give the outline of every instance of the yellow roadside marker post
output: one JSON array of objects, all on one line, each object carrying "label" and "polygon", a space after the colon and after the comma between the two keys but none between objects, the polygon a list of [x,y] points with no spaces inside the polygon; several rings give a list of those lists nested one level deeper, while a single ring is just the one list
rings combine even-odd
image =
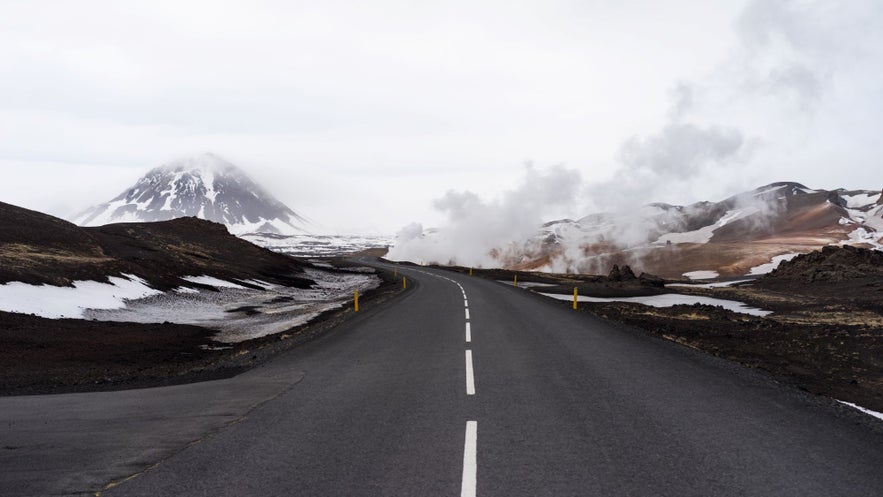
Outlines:
[{"label": "yellow roadside marker post", "polygon": [[517,273],[514,277],[513,283],[514,284],[512,285],[517,287]]},{"label": "yellow roadside marker post", "polygon": [[358,312],[359,310],[359,297],[358,290],[354,290],[354,312]]},{"label": "yellow roadside marker post", "polygon": [[469,269],[469,276],[472,276],[473,274],[473,269],[471,266]]},{"label": "yellow roadside marker post", "polygon": [[403,277],[403,289],[406,289],[407,287],[407,282],[406,277]]},{"label": "yellow roadside marker post", "polygon": [[573,298],[573,309],[577,311],[578,303],[578,292],[577,287],[574,287]]}]

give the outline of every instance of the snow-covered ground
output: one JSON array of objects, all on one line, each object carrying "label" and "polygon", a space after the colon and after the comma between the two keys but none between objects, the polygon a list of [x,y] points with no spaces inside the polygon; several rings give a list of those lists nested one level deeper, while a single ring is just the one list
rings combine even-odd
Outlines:
[{"label": "snow-covered ground", "polygon": [[718,272],[710,270],[698,270],[685,273],[682,275],[692,280],[704,280],[716,278],[720,275]]},{"label": "snow-covered ground", "polygon": [[676,287],[699,288],[716,288],[732,286],[733,285],[750,281],[753,281],[753,279],[739,279],[737,280],[723,281],[719,282],[707,283],[672,283],[664,285],[667,287]]},{"label": "snow-covered ground", "polygon": [[656,244],[664,244],[671,243],[675,244],[686,243],[697,243],[701,244],[708,243],[713,236],[716,230],[738,219],[749,216],[758,212],[757,208],[749,207],[751,208],[738,209],[727,211],[719,220],[712,224],[693,231],[676,233],[670,233],[663,235],[657,239]]},{"label": "snow-covered ground", "polygon": [[303,257],[325,257],[346,255],[372,248],[385,248],[391,245],[394,237],[381,235],[332,235],[298,234],[290,236],[283,236],[268,234],[244,234],[239,237],[259,246],[284,254]]},{"label": "snow-covered ground", "polygon": [[840,195],[846,202],[848,208],[859,208],[869,206],[877,203],[881,196],[881,193],[861,193],[853,195]]},{"label": "snow-covered ground", "polygon": [[748,275],[761,275],[769,273],[778,267],[782,262],[791,260],[801,254],[799,253],[788,253],[772,257],[771,262],[762,264],[751,268],[748,273]]},{"label": "snow-covered ground", "polygon": [[53,319],[62,318],[83,318],[87,309],[97,309],[108,310],[125,308],[127,302],[163,293],[149,287],[143,280],[133,275],[123,275],[126,277],[109,277],[110,284],[93,281],[75,281],[72,287],[63,287],[47,285],[34,285],[18,282],[12,282],[0,285],[0,311],[30,314]]},{"label": "snow-covered ground", "polygon": [[[751,307],[739,301],[720,299],[708,297],[677,294],[664,294],[660,295],[636,297],[604,298],[584,296],[578,296],[578,302],[621,302],[642,304],[654,307],[670,307],[676,305],[685,305],[702,304],[722,307],[734,312],[759,316],[770,315],[772,311]],[[572,295],[541,293],[543,295],[560,300],[573,301]]]},{"label": "snow-covered ground", "polygon": [[285,331],[308,322],[323,312],[350,303],[355,289],[361,293],[377,287],[381,281],[375,274],[363,271],[341,272],[307,269],[305,276],[317,282],[311,289],[291,288],[254,280],[247,281],[265,290],[254,290],[235,283],[207,276],[187,276],[184,280],[217,288],[216,292],[183,286],[165,293],[151,288],[142,280],[129,274],[124,278],[110,277],[110,283],[79,281],[72,287],[58,287],[46,285],[32,285],[16,282],[0,285],[0,311],[34,314],[48,318],[74,318],[147,323],[167,322],[198,325],[218,331],[215,340],[225,343],[233,343]]}]

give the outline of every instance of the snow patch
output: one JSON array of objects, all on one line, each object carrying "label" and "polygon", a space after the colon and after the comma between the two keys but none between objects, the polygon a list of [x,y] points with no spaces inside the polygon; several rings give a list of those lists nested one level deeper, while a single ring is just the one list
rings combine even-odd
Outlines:
[{"label": "snow patch", "polygon": [[[584,296],[578,296],[578,301],[585,302],[617,302],[636,303],[656,307],[671,307],[675,305],[687,305],[700,304],[723,307],[734,312],[758,316],[770,315],[772,311],[751,307],[739,301],[720,299],[709,297],[678,294],[663,294],[650,296],[613,298],[604,298]],[[572,295],[541,293],[543,295],[560,300],[572,301]]]},{"label": "snow patch", "polygon": [[715,288],[726,287],[745,282],[753,281],[753,279],[740,279],[736,280],[701,284],[685,283],[673,283],[664,285],[667,287],[677,287],[700,288]]},{"label": "snow patch", "polygon": [[855,244],[867,244],[878,250],[883,250],[883,238],[881,238],[880,234],[874,231],[869,231],[862,227],[861,226],[848,234],[848,243]]},{"label": "snow patch", "polygon": [[715,223],[690,232],[674,233],[669,233],[661,236],[653,243],[660,244],[666,244],[670,242],[674,244],[687,243],[708,243],[716,230],[734,221],[744,217],[758,212],[758,209],[752,207],[743,209],[729,210]]},{"label": "snow patch", "polygon": [[394,242],[391,236],[375,235],[343,235],[298,234],[290,236],[284,236],[250,233],[239,236],[244,239],[259,246],[278,252],[290,255],[308,257],[319,257],[336,256],[353,253],[372,248],[387,248]]},{"label": "snow patch", "polygon": [[719,273],[715,271],[709,270],[698,270],[685,273],[682,275],[692,280],[699,280],[712,279],[718,277]]},{"label": "snow patch", "polygon": [[87,309],[121,309],[126,307],[128,301],[163,293],[148,286],[145,281],[134,275],[123,274],[124,278],[112,276],[108,278],[111,283],[103,283],[95,281],[74,281],[72,287],[63,287],[47,285],[32,285],[20,282],[11,282],[0,286],[0,311],[37,315],[41,317],[54,319],[63,318],[82,318]]},{"label": "snow patch", "polygon": [[180,278],[186,281],[222,288],[229,288],[244,289],[245,287],[228,281],[204,275],[202,276],[187,276]]},{"label": "snow patch", "polygon": [[881,197],[881,193],[872,194],[862,193],[864,194],[848,195],[841,195],[841,198],[846,201],[848,208],[861,208],[876,204]]},{"label": "snow patch", "polygon": [[771,262],[762,264],[751,268],[747,274],[750,275],[761,275],[769,273],[775,269],[784,261],[789,261],[801,254],[799,253],[789,253],[772,257]]},{"label": "snow patch", "polygon": [[[306,323],[322,313],[351,303],[354,289],[362,293],[378,286],[381,280],[375,275],[363,274],[348,274],[307,268],[305,276],[316,282],[310,289],[303,289],[274,285],[256,280],[248,280],[249,283],[268,285],[265,290],[255,290],[208,277],[189,277],[203,283],[219,287],[217,292],[205,291],[184,294],[166,293],[131,302],[124,309],[89,311],[85,317],[108,321],[121,321],[145,323],[169,322],[202,326],[217,331],[214,341],[229,344],[287,331]],[[222,287],[219,282],[228,284]],[[256,312],[243,312],[247,309]]]},{"label": "snow patch", "polygon": [[857,405],[853,403],[842,401],[835,399],[836,401],[851,407],[876,418],[883,420],[883,413],[871,410]]}]

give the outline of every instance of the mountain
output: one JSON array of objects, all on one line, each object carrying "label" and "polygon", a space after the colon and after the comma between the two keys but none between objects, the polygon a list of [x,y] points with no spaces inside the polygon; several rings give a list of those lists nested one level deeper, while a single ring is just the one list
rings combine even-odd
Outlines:
[{"label": "mountain", "polygon": [[640,270],[671,277],[677,277],[697,271],[726,276],[768,273],[779,261],[829,245],[846,244],[883,250],[883,198],[880,191],[815,190],[793,182],[781,182],[768,185],[715,202],[706,201],[684,206],[653,204],[642,206],[631,212],[594,214],[575,221],[564,221],[546,226],[535,236],[501,257],[502,265],[523,268],[542,268],[564,272],[605,273],[612,264],[628,264]]},{"label": "mountain", "polygon": [[264,249],[230,234],[223,225],[190,217],[150,223],[122,223],[96,227],[81,227],[49,215],[0,202],[0,284],[15,282],[69,286],[76,280],[106,281],[109,276],[134,275],[160,290],[168,290],[183,285],[194,286],[193,282],[184,281],[181,277],[205,275],[237,282],[243,286],[252,286],[249,281],[255,279],[292,287],[309,288],[313,281],[306,277],[304,270],[306,264],[296,259]]},{"label": "mountain", "polygon": [[74,217],[71,221],[82,226],[96,226],[124,222],[147,222],[164,221],[184,217],[195,217],[223,224],[234,234],[257,233],[270,233],[288,235],[303,232],[304,219],[264,190],[233,164],[211,153],[168,163],[149,172],[132,186],[110,201],[90,208]]},{"label": "mountain", "polygon": [[[772,271],[780,262],[828,245],[848,245],[883,250],[883,196],[879,190],[833,190],[811,189],[796,182],[781,182],[768,185],[715,202],[705,201],[683,206],[658,203],[635,206],[629,211],[595,213],[576,220],[567,219],[545,223],[532,237],[500,247],[488,247],[495,266],[509,269],[588,274],[606,274],[614,264],[628,264],[637,272],[642,271],[670,278],[754,275]],[[434,233],[424,233],[423,240],[445,236],[444,230]],[[470,264],[470,261],[432,261],[428,256],[424,262]]]}]

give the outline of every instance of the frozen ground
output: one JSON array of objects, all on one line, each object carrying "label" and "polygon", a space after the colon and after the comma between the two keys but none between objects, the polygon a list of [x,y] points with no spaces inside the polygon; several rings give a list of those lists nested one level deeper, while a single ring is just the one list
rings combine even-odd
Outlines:
[{"label": "frozen ground", "polygon": [[75,281],[72,287],[63,287],[47,285],[34,285],[18,282],[12,282],[0,285],[0,311],[30,314],[53,319],[62,318],[83,318],[86,309],[100,309],[107,310],[124,308],[127,301],[145,298],[163,293],[148,287],[144,281],[133,275],[123,275],[126,277],[109,277],[110,284],[93,281]]},{"label": "frozen ground", "polygon": [[374,248],[387,248],[393,243],[393,237],[376,235],[327,235],[299,234],[291,236],[286,236],[267,234],[247,234],[240,237],[257,245],[277,252],[300,257],[329,257],[346,255]]},{"label": "frozen ground", "polygon": [[782,262],[791,260],[801,254],[799,253],[788,253],[772,257],[771,262],[752,267],[749,271],[748,275],[761,275],[769,273],[778,267]]},{"label": "frozen ground", "polygon": [[306,323],[323,312],[340,307],[350,302],[356,289],[361,293],[377,287],[381,281],[376,275],[362,272],[335,272],[307,268],[305,276],[318,282],[312,289],[299,289],[253,281],[265,290],[253,290],[228,282],[207,277],[189,277],[191,281],[212,285],[218,288],[217,292],[200,290],[195,293],[178,289],[172,294],[166,293],[128,302],[126,308],[110,310],[88,310],[84,317],[107,321],[122,321],[147,323],[167,321],[182,324],[192,324],[219,331],[214,340],[224,343],[234,343],[282,332]]},{"label": "frozen ground", "polygon": [[[664,294],[649,296],[613,298],[605,298],[582,296],[578,296],[578,302],[621,302],[642,304],[654,307],[670,307],[676,305],[685,305],[702,304],[722,307],[734,312],[760,316],[770,315],[772,311],[765,310],[748,306],[742,302],[708,297],[678,294]],[[543,295],[560,300],[572,301],[573,297],[569,295],[543,293]]]},{"label": "frozen ground", "polygon": [[317,282],[311,289],[290,288],[255,280],[248,281],[264,290],[249,289],[235,283],[207,276],[187,276],[183,280],[215,287],[218,292],[184,286],[165,293],[151,288],[142,280],[129,274],[126,278],[110,277],[110,284],[91,281],[78,281],[71,287],[57,287],[45,285],[30,285],[16,282],[0,285],[0,311],[32,314],[49,318],[74,318],[143,323],[157,323],[168,322],[197,325],[218,331],[215,340],[224,343],[233,343],[285,331],[309,321],[323,312],[350,303],[355,289],[362,293],[379,285],[380,280],[368,267],[345,272],[307,269],[305,276]]},{"label": "frozen ground", "polygon": [[683,273],[683,277],[684,276],[692,280],[701,280],[717,278],[720,274],[718,272],[710,270],[697,270],[699,271],[694,271]]},{"label": "frozen ground", "polygon": [[699,288],[715,288],[732,286],[733,285],[750,281],[753,281],[753,279],[738,279],[736,280],[724,281],[709,283],[672,283],[664,285],[667,287],[676,287]]}]

